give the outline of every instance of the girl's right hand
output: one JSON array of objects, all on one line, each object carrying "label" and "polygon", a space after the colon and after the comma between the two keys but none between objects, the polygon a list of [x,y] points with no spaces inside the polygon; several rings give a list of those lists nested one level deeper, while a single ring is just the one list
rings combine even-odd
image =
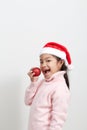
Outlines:
[{"label": "girl's right hand", "polygon": [[38,80],[38,76],[34,76],[34,74],[35,74],[32,70],[31,68],[30,71],[27,73],[30,78],[30,79],[32,82],[36,82]]}]

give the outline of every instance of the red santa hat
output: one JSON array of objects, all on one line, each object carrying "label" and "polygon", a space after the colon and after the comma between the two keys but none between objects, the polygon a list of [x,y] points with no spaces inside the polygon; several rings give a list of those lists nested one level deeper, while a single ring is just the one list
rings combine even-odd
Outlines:
[{"label": "red santa hat", "polygon": [[48,43],[44,45],[40,54],[41,56],[41,54],[45,54],[45,53],[54,55],[64,60],[66,65],[70,71],[72,68],[72,64],[70,54],[66,47],[58,43],[52,42],[48,42]]}]

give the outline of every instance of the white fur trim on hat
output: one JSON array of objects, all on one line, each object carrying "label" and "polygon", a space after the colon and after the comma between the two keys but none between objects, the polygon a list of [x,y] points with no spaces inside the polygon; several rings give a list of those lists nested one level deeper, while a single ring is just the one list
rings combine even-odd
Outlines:
[{"label": "white fur trim on hat", "polygon": [[68,65],[68,63],[66,59],[66,54],[62,51],[58,50],[54,48],[46,47],[45,49],[44,47],[40,53],[40,55],[44,54],[48,53],[46,54],[51,54],[56,56],[60,58],[65,60],[65,64]]}]

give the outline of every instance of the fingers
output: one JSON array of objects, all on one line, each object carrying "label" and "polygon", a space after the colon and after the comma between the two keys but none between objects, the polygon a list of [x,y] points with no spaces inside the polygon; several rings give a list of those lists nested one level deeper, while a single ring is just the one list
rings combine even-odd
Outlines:
[{"label": "fingers", "polygon": [[35,73],[31,70],[33,69],[30,69],[30,70],[27,74],[30,78],[32,82],[34,82],[38,80],[38,76],[34,76]]},{"label": "fingers", "polygon": [[32,70],[32,68],[27,74],[29,75],[27,76],[34,77],[35,74]]}]

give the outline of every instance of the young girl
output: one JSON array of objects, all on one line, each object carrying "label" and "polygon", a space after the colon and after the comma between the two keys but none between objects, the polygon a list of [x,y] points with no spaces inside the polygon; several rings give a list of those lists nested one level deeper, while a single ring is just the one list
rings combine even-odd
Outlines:
[{"label": "young girl", "polygon": [[44,77],[44,79],[40,80],[42,81],[38,80],[38,77],[35,77],[31,69],[28,73],[29,78],[30,76],[31,84],[27,88],[25,92],[25,104],[27,105],[31,105],[30,116],[29,125],[28,130],[62,130],[64,123],[66,120],[68,107],[70,99],[70,91],[69,82],[68,78],[67,71],[71,69],[71,60],[70,55],[68,51],[63,45],[53,42],[49,42],[43,47],[41,52],[40,55],[40,68],[42,72]]}]

